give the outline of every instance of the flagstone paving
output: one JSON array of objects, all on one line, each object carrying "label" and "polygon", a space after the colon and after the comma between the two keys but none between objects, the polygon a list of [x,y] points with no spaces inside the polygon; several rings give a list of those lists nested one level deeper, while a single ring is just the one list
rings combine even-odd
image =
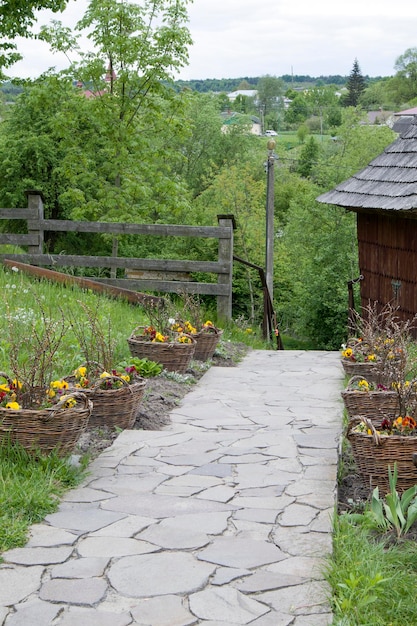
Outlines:
[{"label": "flagstone paving", "polygon": [[330,626],[332,619],[323,569],[332,548],[331,524],[336,492],[337,454],[342,422],[341,392],[343,375],[338,353],[317,351],[251,351],[236,368],[211,367],[171,415],[171,424],[162,431],[125,431],[92,464],[84,484],[66,494],[57,512],[47,516],[43,523],[32,526],[27,546],[5,552],[0,570],[0,625],[7,626],[191,626],[202,623],[206,626]]}]

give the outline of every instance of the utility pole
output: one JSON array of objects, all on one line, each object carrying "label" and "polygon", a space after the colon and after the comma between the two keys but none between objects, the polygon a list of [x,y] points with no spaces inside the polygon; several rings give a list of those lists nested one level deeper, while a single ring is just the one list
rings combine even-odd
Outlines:
[{"label": "utility pole", "polygon": [[269,140],[267,144],[268,152],[268,156],[266,164],[267,181],[266,196],[266,246],[265,269],[266,283],[270,296],[272,302],[273,300],[273,274],[274,252],[274,158],[275,160],[274,149],[276,144],[274,140]]}]

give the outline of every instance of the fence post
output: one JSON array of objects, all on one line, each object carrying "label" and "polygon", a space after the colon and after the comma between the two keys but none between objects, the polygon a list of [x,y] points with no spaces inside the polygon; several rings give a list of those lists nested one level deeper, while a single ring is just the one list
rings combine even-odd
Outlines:
[{"label": "fence post", "polygon": [[218,255],[218,261],[222,263],[226,263],[229,269],[228,273],[218,275],[218,284],[228,285],[228,293],[224,296],[217,296],[217,313],[219,321],[224,320],[230,320],[232,316],[232,287],[233,265],[233,231],[236,227],[235,219],[233,215],[217,215],[219,227],[229,227],[229,235],[225,238],[219,238]]},{"label": "fence post", "polygon": [[28,190],[26,193],[28,200],[28,209],[33,212],[33,217],[27,220],[28,234],[37,234],[38,238],[38,244],[34,246],[28,246],[28,254],[43,254],[44,232],[41,228],[40,221],[44,219],[44,210],[43,197],[40,191],[32,190]]}]

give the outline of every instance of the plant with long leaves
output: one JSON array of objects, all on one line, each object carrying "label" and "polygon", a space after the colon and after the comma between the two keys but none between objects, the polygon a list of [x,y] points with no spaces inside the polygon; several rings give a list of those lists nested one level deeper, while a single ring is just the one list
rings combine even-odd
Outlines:
[{"label": "plant with long leaves", "polygon": [[417,484],[404,491],[400,497],[397,490],[398,470],[397,463],[394,463],[394,470],[388,469],[388,475],[390,490],[386,495],[385,500],[380,497],[378,486],[373,491],[371,501],[367,510],[363,513],[352,513],[348,514],[350,520],[356,523],[361,523],[371,528],[375,528],[385,532],[395,528],[398,539],[406,534],[417,520]]}]

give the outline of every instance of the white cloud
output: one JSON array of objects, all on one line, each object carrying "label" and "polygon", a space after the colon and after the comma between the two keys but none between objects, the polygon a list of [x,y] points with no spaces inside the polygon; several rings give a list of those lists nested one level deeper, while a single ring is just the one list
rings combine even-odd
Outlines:
[{"label": "white cloud", "polygon": [[[354,0],[330,3],[326,0],[198,0],[189,5],[189,26],[194,43],[189,52],[189,65],[180,72],[179,77],[186,79],[223,78],[289,74],[330,75],[334,74],[349,75],[356,57],[363,74],[387,76],[394,74],[395,59],[408,48],[417,46],[415,27],[417,15],[417,2],[398,0],[395,4],[387,0]],[[26,58],[12,69],[14,75],[35,77],[53,65],[60,70],[68,65],[64,55],[51,55],[42,42],[22,41],[19,46]],[[52,16],[72,27],[82,15],[87,5],[87,0],[71,0],[65,14]],[[46,23],[52,14],[43,11],[40,23]]]}]

